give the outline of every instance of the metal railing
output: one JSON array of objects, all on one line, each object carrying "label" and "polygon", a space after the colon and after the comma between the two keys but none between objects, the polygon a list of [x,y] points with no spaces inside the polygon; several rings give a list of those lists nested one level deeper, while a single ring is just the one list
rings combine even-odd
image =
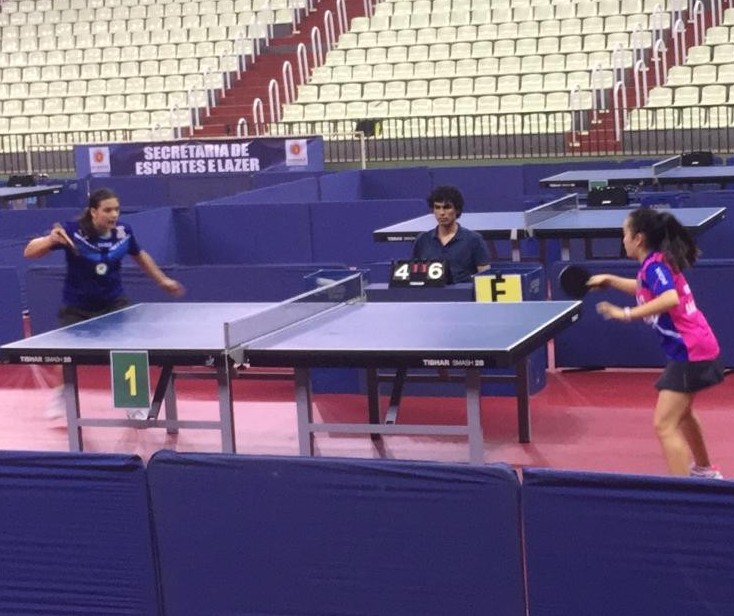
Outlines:
[{"label": "metal railing", "polygon": [[[326,163],[366,163],[495,159],[585,157],[617,155],[658,156],[696,150],[709,150],[726,156],[734,152],[734,105],[625,109],[622,95],[610,109],[414,117],[408,118],[375,118],[356,120],[285,121],[273,124],[265,120],[262,108],[256,110],[265,136],[296,137],[315,135],[324,135]],[[73,144],[131,141],[131,131],[122,129],[54,132],[0,136],[0,173],[73,173]],[[598,119],[592,124],[593,113]],[[615,128],[615,116],[620,128]]]}]

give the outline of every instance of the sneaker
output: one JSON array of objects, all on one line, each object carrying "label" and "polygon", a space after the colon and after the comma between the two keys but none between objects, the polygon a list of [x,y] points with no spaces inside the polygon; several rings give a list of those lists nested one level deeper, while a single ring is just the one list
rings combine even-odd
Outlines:
[{"label": "sneaker", "polygon": [[690,468],[690,476],[692,477],[712,479],[722,479],[724,478],[718,467],[713,465],[706,467],[699,466],[692,464]]},{"label": "sneaker", "polygon": [[66,409],[63,386],[54,388],[51,401],[44,413],[45,417],[49,419],[60,419],[66,417]]}]

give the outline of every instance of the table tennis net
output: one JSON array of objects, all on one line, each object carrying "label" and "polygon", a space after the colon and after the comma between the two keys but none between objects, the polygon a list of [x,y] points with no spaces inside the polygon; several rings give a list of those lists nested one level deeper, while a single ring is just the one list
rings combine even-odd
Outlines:
[{"label": "table tennis net", "polygon": [[531,229],[533,226],[570,210],[578,209],[579,203],[578,193],[572,193],[561,198],[525,211],[525,222],[526,228]]},{"label": "table tennis net", "polygon": [[344,304],[364,298],[362,273],[357,273],[338,280],[317,277],[313,280],[317,286],[312,290],[279,303],[264,310],[224,324],[224,336],[226,348],[230,349],[244,345],[248,342],[276,332]]},{"label": "table tennis net", "polygon": [[653,174],[656,175],[669,171],[680,166],[681,164],[681,156],[674,156],[659,162],[652,165]]}]

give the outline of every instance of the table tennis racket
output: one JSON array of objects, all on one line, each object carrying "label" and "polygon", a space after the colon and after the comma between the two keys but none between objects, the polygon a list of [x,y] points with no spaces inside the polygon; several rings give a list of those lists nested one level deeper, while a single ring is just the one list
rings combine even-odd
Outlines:
[{"label": "table tennis racket", "polygon": [[582,299],[589,289],[587,283],[591,276],[590,272],[584,267],[577,265],[567,265],[561,272],[559,278],[560,285],[563,291],[569,296],[575,299]]}]

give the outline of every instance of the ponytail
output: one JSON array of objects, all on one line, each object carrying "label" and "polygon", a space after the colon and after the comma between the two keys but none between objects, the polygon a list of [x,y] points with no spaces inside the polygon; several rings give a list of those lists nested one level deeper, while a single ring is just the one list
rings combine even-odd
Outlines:
[{"label": "ponytail", "polygon": [[631,229],[636,233],[641,233],[645,235],[647,247],[652,250],[661,252],[669,264],[679,271],[691,266],[695,263],[700,253],[692,237],[688,231],[670,212],[657,210],[649,208],[639,208],[630,214],[629,219]]}]

